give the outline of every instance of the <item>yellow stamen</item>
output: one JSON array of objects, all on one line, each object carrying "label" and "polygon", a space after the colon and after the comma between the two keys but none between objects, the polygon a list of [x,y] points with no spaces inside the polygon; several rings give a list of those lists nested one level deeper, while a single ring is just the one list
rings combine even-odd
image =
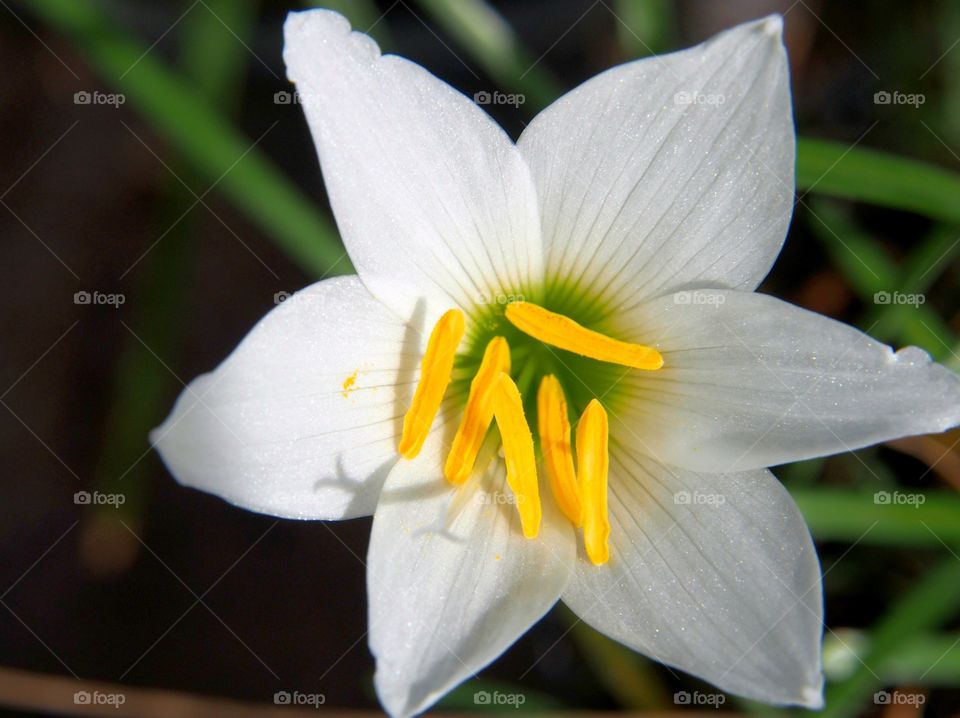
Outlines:
[{"label": "yellow stamen", "polygon": [[514,302],[507,305],[505,314],[507,319],[521,331],[542,342],[589,358],[644,370],[657,370],[663,365],[663,358],[657,350],[651,347],[620,341],[586,328],[569,318],[528,302]]},{"label": "yellow stamen", "polygon": [[402,436],[397,450],[404,458],[411,459],[418,455],[428,434],[450,380],[456,351],[464,332],[464,314],[458,309],[451,309],[442,316],[432,330],[421,365],[421,375],[410,407],[404,417]]},{"label": "yellow stamen", "polygon": [[502,440],[508,483],[515,497],[523,533],[526,538],[534,538],[538,535],[541,518],[541,507],[538,488],[533,440],[523,409],[522,400],[517,386],[507,374],[501,373],[496,381],[492,394],[493,411]]},{"label": "yellow stamen", "polygon": [[561,385],[555,376],[547,375],[542,379],[538,393],[538,427],[545,465],[553,494],[562,512],[578,527],[582,525],[582,504],[574,466],[570,437],[570,426],[565,398]]},{"label": "yellow stamen", "polygon": [[607,415],[601,404],[595,398],[587,406],[580,418],[576,435],[576,446],[578,462],[577,472],[582,490],[583,510],[583,531],[585,550],[592,564],[601,565],[609,560],[609,547],[608,543],[610,528],[608,513],[607,491],[609,458],[608,453],[608,422]]},{"label": "yellow stamen", "polygon": [[493,418],[492,390],[500,374],[510,372],[510,360],[509,345],[503,337],[498,336],[491,340],[487,346],[479,370],[472,381],[466,408],[446,462],[444,472],[448,481],[453,484],[461,484],[469,477],[482,443]]},{"label": "yellow stamen", "polygon": [[346,377],[342,384],[342,389],[341,393],[344,398],[348,398],[356,382],[358,374],[358,370],[354,370],[351,374]]}]

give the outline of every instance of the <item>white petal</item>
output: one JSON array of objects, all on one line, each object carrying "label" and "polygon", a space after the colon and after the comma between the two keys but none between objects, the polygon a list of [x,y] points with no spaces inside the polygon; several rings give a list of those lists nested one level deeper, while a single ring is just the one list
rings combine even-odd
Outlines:
[{"label": "white petal", "polygon": [[526,164],[506,134],[478,106],[416,64],[394,55],[382,56],[373,39],[352,31],[345,18],[327,10],[290,13],[285,24],[285,58],[289,78],[296,83],[317,148],[331,203],[346,246],[361,278],[374,295],[403,315],[409,314],[420,294],[429,297],[428,320],[452,305],[466,306],[499,293],[516,292],[541,273],[542,251],[534,187]]},{"label": "white petal", "polygon": [[446,530],[442,529],[454,493],[441,474],[442,453],[435,434],[417,460],[400,462],[389,475],[375,514],[368,561],[368,576],[370,648],[377,660],[375,685],[382,704],[392,716],[406,716],[425,710],[445,693],[492,662],[554,605],[569,580],[575,560],[574,531],[546,501],[544,515],[539,538],[524,539],[515,506],[507,502],[512,495],[506,486],[503,462],[495,458],[477,492],[464,501]]},{"label": "white petal", "polygon": [[207,491],[247,509],[284,517],[310,519],[339,519],[372,514],[383,481],[397,459],[396,448],[402,417],[418,378],[422,327],[414,321],[408,327],[369,294],[356,277],[342,277],[319,282],[292,296],[264,317],[216,371],[196,378],[182,393],[168,419],[150,435],[172,474],[183,484]]},{"label": "white petal", "polygon": [[638,449],[664,462],[702,471],[737,471],[841,452],[904,436],[940,432],[960,423],[960,377],[912,346],[897,352],[851,327],[765,295],[731,291],[696,290],[654,300],[632,311],[627,336],[657,345],[664,356],[664,367],[657,372],[636,373],[623,382],[630,395],[629,405],[619,416]]},{"label": "white petal", "polygon": [[794,138],[786,54],[780,36],[779,16],[736,27],[693,49],[616,66],[583,84],[540,113],[523,133],[518,144],[532,170],[539,197],[548,276],[578,278],[582,289],[601,294],[613,303],[633,303],[693,284],[753,289],[767,273],[784,240],[794,197]]},{"label": "white petal", "polygon": [[666,467],[616,448],[612,453],[609,503],[611,519],[611,560],[600,568],[581,557],[577,574],[562,599],[592,627],[644,654],[704,679],[726,691],[774,704],[798,704],[813,708],[822,706],[821,662],[822,600],[819,564],[809,532],[793,500],[769,471],[759,470],[736,474],[699,474]]}]

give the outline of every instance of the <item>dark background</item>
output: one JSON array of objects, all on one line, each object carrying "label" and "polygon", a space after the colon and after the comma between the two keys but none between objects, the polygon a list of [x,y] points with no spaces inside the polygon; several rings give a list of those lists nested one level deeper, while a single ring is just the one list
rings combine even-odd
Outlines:
[{"label": "dark background", "polygon": [[[175,483],[147,443],[147,431],[163,419],[185,382],[217,365],[274,302],[274,293],[299,289],[318,278],[302,269],[215,188],[169,145],[129,103],[121,107],[75,105],[75,91],[117,91],[87,65],[84,55],[27,3],[7,0],[0,7],[0,284],[3,288],[0,344],[0,665],[37,672],[270,702],[276,690],[324,693],[328,707],[376,709],[367,647],[364,565],[370,520],[330,524],[282,521],[249,513]],[[744,2],[666,2],[670,22],[657,50],[685,48],[732,24],[776,11],[785,12],[799,133],[888,150],[956,169],[959,47],[921,78],[959,32],[954,3]],[[238,71],[217,101],[230,120],[320,206],[329,213],[315,153],[299,107],[273,104],[274,92],[291,89],[283,78],[281,23],[295,2],[253,2],[254,24]],[[609,5],[575,0],[519,0],[495,3],[539,63],[567,88],[628,57],[617,39],[623,31]],[[482,676],[576,709],[617,708],[623,702],[585,648],[591,639],[555,610]],[[857,546],[826,580],[828,626],[869,626],[912,580],[927,551]],[[863,326],[864,307],[799,208],[783,256],[762,289],[810,308]],[[499,87],[416,2],[379,2],[390,50],[414,59],[467,94]],[[183,28],[207,7],[186,2],[129,1],[104,3],[115,23],[173,67],[187,61]],[[895,263],[931,223],[913,214],[851,204],[845,208]],[[642,663],[651,707],[675,709],[662,698],[694,682]],[[884,447],[868,457],[908,486],[925,472],[924,463]],[[929,293],[928,303],[958,331],[956,266]],[[802,482],[855,482],[859,466],[841,456]],[[872,93],[885,88],[927,93],[924,107],[877,107]],[[120,509],[77,506],[73,494],[80,490],[123,493]],[[498,107],[492,112],[514,138],[531,117],[530,108]],[[74,293],[82,290],[124,294],[121,307],[75,305]],[[951,714],[956,695],[943,690],[932,697],[927,713]],[[849,544],[820,544],[825,566],[845,555]],[[925,482],[950,485],[940,475]]]}]

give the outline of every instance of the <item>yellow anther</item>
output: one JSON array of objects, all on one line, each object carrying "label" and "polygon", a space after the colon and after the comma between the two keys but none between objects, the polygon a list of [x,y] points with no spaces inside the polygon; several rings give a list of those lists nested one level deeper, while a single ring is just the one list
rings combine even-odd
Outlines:
[{"label": "yellow anther", "polygon": [[469,477],[488,429],[493,419],[492,389],[501,373],[510,374],[510,356],[508,343],[503,337],[497,336],[488,343],[479,369],[472,382],[464,415],[454,439],[451,450],[446,461],[444,473],[448,481],[454,484],[461,484]]},{"label": "yellow anther", "polygon": [[545,465],[553,494],[562,512],[578,527],[582,525],[582,504],[574,466],[570,435],[570,425],[565,397],[560,383],[554,375],[547,375],[542,379],[538,393],[538,428]]},{"label": "yellow anther", "polygon": [[620,341],[586,328],[569,318],[528,302],[514,302],[507,305],[505,314],[507,319],[521,331],[542,342],[596,360],[647,370],[658,370],[663,364],[663,358],[657,350],[651,347]]},{"label": "yellow anther", "polygon": [[397,450],[404,458],[411,459],[418,455],[428,434],[450,380],[456,351],[464,332],[464,314],[458,309],[451,309],[442,316],[432,330],[421,365],[421,375],[410,407],[404,417],[402,436]]},{"label": "yellow anther", "polygon": [[601,404],[595,398],[587,406],[580,418],[576,433],[577,471],[582,491],[584,544],[588,558],[594,565],[602,565],[609,560],[609,547],[608,543],[610,530],[607,494],[609,457],[608,452],[608,422],[607,415]]},{"label": "yellow anther", "polygon": [[533,440],[523,409],[522,400],[517,386],[507,374],[501,373],[496,381],[492,394],[493,411],[502,440],[508,483],[515,497],[523,533],[526,538],[533,538],[538,535],[541,519],[541,507],[538,488]]}]

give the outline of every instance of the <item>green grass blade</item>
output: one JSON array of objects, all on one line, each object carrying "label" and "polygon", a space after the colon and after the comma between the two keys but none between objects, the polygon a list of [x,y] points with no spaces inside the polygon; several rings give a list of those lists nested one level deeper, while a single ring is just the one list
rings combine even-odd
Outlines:
[{"label": "green grass blade", "polygon": [[861,542],[865,544],[881,545],[944,548],[944,543],[960,546],[960,496],[948,491],[901,492],[895,496],[886,490],[888,501],[874,491],[825,488],[791,490],[791,494],[802,512],[815,538],[819,541]]},{"label": "green grass blade", "polygon": [[812,138],[798,138],[797,184],[800,191],[811,191],[880,205],[913,212],[954,224],[960,224],[960,175],[924,163],[875,150]]},{"label": "green grass blade", "polygon": [[860,712],[873,693],[885,684],[881,677],[882,667],[898,652],[907,639],[936,627],[953,616],[960,608],[960,591],[956,590],[960,582],[960,562],[953,554],[923,576],[908,593],[898,600],[872,630],[869,640],[869,649],[851,677],[844,681],[829,686],[826,695],[826,707],[820,714],[821,718],[848,718]]},{"label": "green grass blade", "polygon": [[525,96],[525,106],[532,112],[542,109],[562,93],[562,87],[520,43],[513,29],[496,10],[482,0],[416,0],[417,4],[475,60],[492,79],[505,89]]},{"label": "green grass blade", "polygon": [[936,225],[920,246],[912,252],[905,265],[901,289],[906,292],[926,292],[960,252],[960,228],[947,225]]},{"label": "green grass blade", "polygon": [[248,49],[260,4],[259,0],[240,2],[233,0],[204,0],[204,6],[196,8],[184,18],[179,36],[180,46],[180,64],[183,72],[200,94],[213,106],[223,110],[233,110],[239,95],[246,62],[251,56]]},{"label": "green grass blade", "polygon": [[881,677],[890,684],[909,684],[931,686],[960,686],[960,635],[937,635],[933,636],[915,636],[906,638],[896,651],[892,653],[882,665]]},{"label": "green grass blade", "polygon": [[[148,450],[147,435],[168,409],[166,405],[178,385],[168,366],[175,363],[184,325],[166,318],[187,314],[185,287],[189,285],[197,246],[193,240],[197,215],[186,216],[146,258],[137,276],[132,306],[137,308],[130,320],[116,367],[109,409],[102,431],[102,449],[95,468],[94,487],[103,494],[123,494],[125,501],[120,507],[98,506],[83,516],[81,526],[81,559],[88,570],[97,575],[113,575],[127,570],[141,547],[133,534],[139,534],[149,497],[145,475],[137,469],[151,465],[144,458]],[[224,108],[235,105],[247,57],[243,41],[252,34],[258,2],[237,3],[232,0],[207,0],[208,12],[189,13],[180,25],[181,61],[185,74],[213,105]],[[194,199],[173,177],[165,177],[167,184],[157,212],[158,223],[168,227]],[[189,186],[200,181],[176,156],[169,162]],[[203,49],[210,48],[215,56],[208,58]]]},{"label": "green grass blade", "polygon": [[809,216],[808,223],[813,233],[822,243],[830,255],[832,262],[850,282],[857,294],[866,301],[873,302],[873,296],[876,292],[889,291],[899,286],[899,271],[875,240],[856,226],[836,204],[819,201],[808,204]]},{"label": "green grass blade", "polygon": [[617,36],[625,56],[631,59],[669,52],[673,47],[675,36],[674,5],[666,0],[617,0],[613,6],[615,17]]},{"label": "green grass blade", "polygon": [[950,358],[950,348],[958,342],[952,331],[928,305],[877,305],[875,295],[880,292],[891,294],[896,291],[912,292],[905,282],[909,281],[873,239],[850,221],[838,206],[824,201],[810,203],[808,225],[830,255],[833,262],[848,280],[868,310],[863,326],[872,335],[884,341],[921,346],[938,360]]},{"label": "green grass blade", "polygon": [[101,4],[92,0],[80,3],[69,0],[21,0],[40,17],[71,39],[106,82],[114,85],[160,134],[209,182],[264,230],[268,236],[309,272],[320,276],[334,268],[336,273],[349,272],[350,268],[334,229],[313,203],[302,194],[251,141],[242,136],[187,83],[163,64],[156,55],[125,35],[103,11]]},{"label": "green grass blade", "polygon": [[656,668],[644,657],[593,629],[565,607],[557,607],[570,627],[571,637],[597,679],[622,708],[631,711],[669,710],[673,705],[671,698],[659,676]]}]

